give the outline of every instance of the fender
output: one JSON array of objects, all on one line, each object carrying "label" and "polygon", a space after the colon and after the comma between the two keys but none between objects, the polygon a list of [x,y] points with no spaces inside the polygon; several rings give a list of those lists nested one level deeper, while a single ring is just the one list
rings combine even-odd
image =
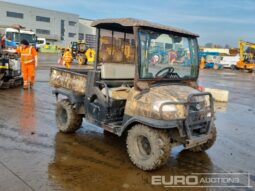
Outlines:
[{"label": "fender", "polygon": [[118,134],[120,137],[122,134],[127,128],[134,123],[140,123],[145,125],[150,126],[154,128],[163,129],[167,129],[178,128],[179,132],[182,132],[184,120],[180,119],[181,120],[173,120],[169,121],[165,120],[161,120],[153,119],[141,116],[133,116],[133,117],[125,115],[124,118],[122,127],[118,129],[117,135]]},{"label": "fender", "polygon": [[56,89],[51,92],[54,94],[55,94],[57,100],[58,100],[58,96],[59,94],[62,95],[66,96],[69,100],[74,106],[75,107],[78,114],[85,114],[84,103],[84,99],[85,99],[83,95],[75,94],[73,92],[62,89]]}]

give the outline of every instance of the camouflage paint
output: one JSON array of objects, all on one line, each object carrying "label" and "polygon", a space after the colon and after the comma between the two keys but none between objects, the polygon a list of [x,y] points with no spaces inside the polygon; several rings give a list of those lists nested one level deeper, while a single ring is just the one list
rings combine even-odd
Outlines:
[{"label": "camouflage paint", "polygon": [[87,77],[84,75],[77,73],[76,73],[70,71],[57,68],[53,68],[51,69],[50,80],[50,84],[56,88],[63,88],[74,91],[74,92],[85,95]]},{"label": "camouflage paint", "polygon": [[[155,119],[169,120],[180,119],[186,119],[186,110],[185,103],[187,103],[187,99],[189,95],[195,93],[199,93],[198,91],[188,86],[176,85],[166,85],[162,86],[151,87],[147,92],[143,93],[142,91],[136,90],[132,88],[128,96],[125,109],[125,115],[134,116],[141,116],[150,118]],[[171,104],[170,109],[172,108],[172,111],[163,111],[161,116],[159,110],[160,104],[166,102],[173,102],[177,104]]]}]

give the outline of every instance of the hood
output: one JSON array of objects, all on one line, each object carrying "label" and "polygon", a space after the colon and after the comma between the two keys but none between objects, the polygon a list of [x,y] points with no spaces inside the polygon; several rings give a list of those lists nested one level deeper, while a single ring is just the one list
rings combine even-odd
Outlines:
[{"label": "hood", "polygon": [[[131,116],[141,116],[154,119],[172,120],[175,119],[185,119],[186,112],[186,108],[184,103],[187,103],[189,95],[200,92],[188,86],[182,85],[166,85],[164,86],[159,86],[151,87],[148,91],[143,93],[139,91],[132,89],[128,97],[125,110],[125,114]],[[162,116],[160,113],[160,106],[166,102],[173,102],[176,104],[170,104],[173,106],[169,106],[168,111],[164,112]]]},{"label": "hood", "polygon": [[168,85],[164,86],[161,86],[151,87],[148,93],[142,96],[142,100],[143,98],[145,102],[151,102],[162,101],[175,102],[179,102],[184,103],[182,102],[187,102],[188,97],[190,94],[199,93],[199,91],[195,89],[188,86],[182,85]]}]

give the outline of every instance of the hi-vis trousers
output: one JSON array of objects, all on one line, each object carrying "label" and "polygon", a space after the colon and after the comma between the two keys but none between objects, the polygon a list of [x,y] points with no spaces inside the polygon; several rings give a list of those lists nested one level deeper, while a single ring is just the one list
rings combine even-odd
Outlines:
[{"label": "hi-vis trousers", "polygon": [[26,85],[27,87],[28,83],[34,84],[35,78],[35,63],[30,63],[26,64],[22,63],[22,73],[24,84],[25,87]]}]

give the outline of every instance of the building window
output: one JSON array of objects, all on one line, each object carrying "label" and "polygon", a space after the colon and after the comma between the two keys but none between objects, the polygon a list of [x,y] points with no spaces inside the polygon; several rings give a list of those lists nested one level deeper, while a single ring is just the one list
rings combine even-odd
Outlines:
[{"label": "building window", "polygon": [[79,33],[79,40],[84,40],[84,36],[85,38],[84,34],[85,33]]},{"label": "building window", "polygon": [[50,30],[40,29],[36,29],[36,33],[39,34],[50,35]]},{"label": "building window", "polygon": [[49,17],[37,16],[36,17],[36,21],[46,22],[50,22],[50,18]]},{"label": "building window", "polygon": [[69,26],[75,26],[76,24],[77,23],[73,21],[69,21]]},{"label": "building window", "polygon": [[96,35],[86,34],[86,41],[87,47],[92,48],[96,48]]},{"label": "building window", "polygon": [[71,38],[75,37],[76,33],[69,33],[68,37],[69,36]]},{"label": "building window", "polygon": [[7,11],[6,14],[7,17],[10,17],[23,19],[24,17],[23,13],[20,13]]},{"label": "building window", "polygon": [[65,28],[65,21],[63,20],[61,20],[61,40],[63,41],[64,40]]}]

